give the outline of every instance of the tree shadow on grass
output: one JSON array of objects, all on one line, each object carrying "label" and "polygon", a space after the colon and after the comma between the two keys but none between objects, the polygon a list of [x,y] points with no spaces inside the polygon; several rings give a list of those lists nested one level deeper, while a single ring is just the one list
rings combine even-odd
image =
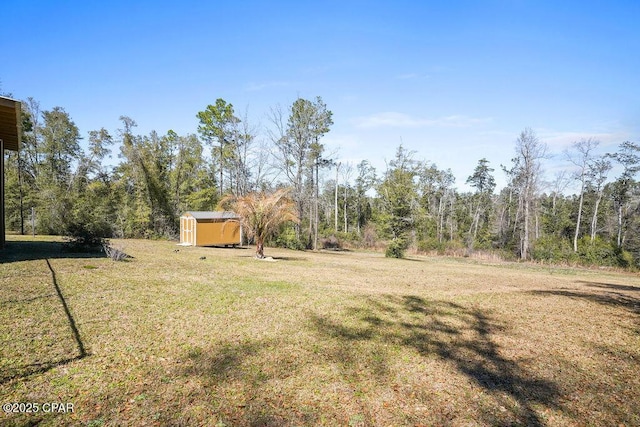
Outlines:
[{"label": "tree shadow on grass", "polygon": [[579,281],[577,283],[583,284],[589,287],[597,288],[602,289],[614,291],[621,291],[640,292],[640,286],[624,285],[608,283],[601,282]]},{"label": "tree shadow on grass", "polygon": [[[291,420],[287,419],[286,412],[280,407],[282,402],[272,393],[265,393],[265,384],[269,381],[289,377],[295,370],[290,362],[272,357],[268,363],[264,360],[265,351],[273,352],[277,344],[269,340],[246,340],[238,342],[221,342],[209,348],[192,348],[188,350],[181,370],[181,375],[190,378],[197,378],[203,381],[206,388],[218,388],[215,394],[216,402],[209,405],[220,421],[227,425],[274,427],[289,425]],[[171,408],[164,415],[164,419],[158,420],[168,424],[187,425],[209,423],[210,419],[206,420],[198,419],[183,408]],[[303,419],[304,425],[314,425],[315,418]]]},{"label": "tree shadow on grass", "polygon": [[[389,296],[370,299],[366,307],[358,307],[351,309],[347,316],[348,321],[336,321],[324,316],[311,315],[311,327],[322,336],[328,337],[341,344],[334,355],[335,360],[342,361],[346,374],[355,376],[349,355],[358,342],[386,344],[393,344],[416,351],[420,356],[430,358],[435,357],[453,365],[459,372],[493,396],[499,409],[483,409],[483,416],[489,425],[516,425],[541,426],[546,425],[537,410],[541,407],[559,409],[559,387],[552,381],[534,377],[515,361],[503,356],[500,347],[494,340],[494,335],[502,329],[501,325],[487,313],[479,309],[472,309],[447,301],[432,301],[416,296],[408,295],[403,297]],[[378,358],[371,368],[371,359],[367,363],[369,371],[358,375],[374,375],[379,377],[379,381],[386,381],[388,360]],[[434,420],[438,423],[451,423],[447,418]]]},{"label": "tree shadow on grass", "polygon": [[600,304],[613,307],[621,307],[636,315],[640,315],[640,299],[630,296],[618,293],[593,293],[577,291],[559,290],[537,290],[535,291],[531,291],[532,294],[541,295],[551,295],[569,297],[569,298],[586,300]]},{"label": "tree shadow on grass", "polygon": [[633,294],[635,292],[640,292],[640,287],[599,282],[581,281],[576,282],[590,288],[596,288],[592,290],[571,290],[561,289],[532,291],[533,294],[540,295],[553,295],[585,300],[612,307],[617,307],[625,309],[631,313],[636,315],[640,315],[640,297]]},{"label": "tree shadow on grass", "polygon": [[25,379],[31,376],[45,373],[52,369],[83,359],[85,356],[78,356],[40,363],[37,362],[20,366],[19,368],[0,373],[0,384],[4,384],[16,379],[20,380]]},{"label": "tree shadow on grass", "polygon": [[[255,426],[311,425],[326,423],[338,425],[450,425],[470,420],[465,408],[445,408],[444,397],[434,397],[437,392],[419,371],[427,366],[437,366],[433,372],[445,372],[452,369],[461,375],[452,378],[451,389],[456,387],[455,381],[467,380],[460,387],[484,390],[481,404],[475,408],[472,400],[459,393],[458,402],[471,408],[479,425],[545,426],[542,410],[562,410],[559,386],[552,381],[534,376],[518,361],[506,357],[496,338],[505,331],[504,326],[488,312],[447,301],[428,300],[414,295],[399,296],[383,295],[353,300],[354,304],[331,315],[311,313],[305,322],[310,339],[290,342],[286,337],[221,341],[209,346],[188,349],[181,361],[180,378],[196,379],[207,395],[216,396],[207,404],[218,420],[230,425]],[[176,406],[165,411],[159,421],[175,425],[202,424],[212,420],[199,419],[184,409]],[[303,377],[310,385],[300,393],[327,392],[330,397],[317,403],[300,404],[297,392],[284,384],[298,384]],[[398,357],[409,357],[402,375],[398,376]],[[422,410],[394,408],[397,402],[404,402],[410,408],[425,406],[428,415]],[[388,407],[382,406],[384,394],[389,394]],[[408,383],[397,384],[408,375]]]},{"label": "tree shadow on grass", "polygon": [[[59,285],[55,272],[49,260],[45,259],[46,263],[51,274],[52,284],[54,288],[61,305],[78,350],[78,355],[74,356],[60,358],[52,361],[40,363],[33,363],[14,368],[5,372],[0,372],[0,385],[15,379],[23,379],[32,375],[44,373],[52,369],[87,357],[88,353],[68,304]],[[18,303],[22,304],[27,303],[33,303],[42,297],[36,297],[19,300],[9,301],[4,303]],[[46,357],[46,355],[37,355],[41,357]],[[51,294],[43,297],[54,296]]]},{"label": "tree shadow on grass", "polygon": [[[593,290],[569,290],[563,289],[530,291],[534,295],[547,295],[560,296],[580,300],[584,300],[614,308],[621,308],[636,316],[640,316],[640,301],[640,297],[628,292],[639,292],[640,288],[632,286],[595,282],[579,281],[579,283],[595,289]],[[638,325],[638,331],[640,331],[640,317],[636,318]]]},{"label": "tree shadow on grass", "polygon": [[[186,366],[183,373],[186,375],[191,375],[209,378],[217,382],[223,382],[246,377],[243,373],[241,367],[244,361],[251,355],[255,354],[262,346],[258,342],[248,341],[240,343],[223,343],[219,344],[214,352],[206,351],[200,348],[193,348],[188,351],[187,356],[191,363]],[[257,383],[257,378],[253,378],[253,383]]]},{"label": "tree shadow on grass", "polygon": [[88,252],[71,252],[64,242],[30,241],[7,241],[4,250],[0,250],[0,264],[14,262],[36,260],[64,258],[104,258],[105,254],[99,250]]},{"label": "tree shadow on grass", "polygon": [[274,256],[272,257],[274,260],[281,261],[306,261],[309,259],[304,257],[283,256]]}]

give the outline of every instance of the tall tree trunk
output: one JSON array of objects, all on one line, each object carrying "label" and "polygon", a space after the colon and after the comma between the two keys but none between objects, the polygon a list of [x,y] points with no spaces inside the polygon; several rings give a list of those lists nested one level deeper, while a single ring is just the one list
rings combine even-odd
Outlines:
[{"label": "tall tree trunk", "polygon": [[618,248],[622,248],[622,228],[623,208],[623,204],[621,203],[618,209],[618,227],[617,240],[617,244]]},{"label": "tall tree trunk", "polygon": [[24,194],[22,174],[23,164],[21,158],[19,149],[17,153],[18,169],[18,180],[19,194],[20,216],[20,234],[24,236]]},{"label": "tall tree trunk", "polygon": [[503,205],[501,208],[499,223],[498,222],[500,240],[503,241],[506,233],[505,234],[505,229],[507,228],[505,224],[505,214],[507,210],[506,206]]},{"label": "tall tree trunk", "polygon": [[316,177],[315,181],[316,185],[315,184],[314,205],[314,221],[315,225],[314,230],[314,250],[318,250],[318,238],[319,214],[318,210],[319,188],[319,163],[320,162],[316,161],[315,169]]},{"label": "tall tree trunk", "polygon": [[357,229],[357,233],[359,237],[361,234],[361,213],[362,215],[361,208],[361,203],[360,196],[358,196],[358,199],[356,208],[357,212],[356,211],[357,217],[356,225]]},{"label": "tall tree trunk", "polygon": [[579,202],[578,212],[573,242],[574,248],[574,252],[577,252],[578,246],[577,248],[577,243],[579,234],[581,218],[582,214],[584,195],[584,183],[581,187]]},{"label": "tall tree trunk", "polygon": [[335,204],[334,202],[335,208],[335,225],[334,225],[336,234],[338,231],[338,181],[340,164],[339,162],[336,166],[336,175],[335,196]]},{"label": "tall tree trunk", "polygon": [[513,196],[513,190],[510,186],[509,191],[509,198],[507,206],[507,221],[506,228],[508,229],[510,228],[511,220],[511,208]]},{"label": "tall tree trunk", "polygon": [[223,170],[224,172],[223,163],[224,155],[223,140],[221,140],[220,143],[220,158],[219,165],[220,169],[219,174],[219,181],[220,179],[219,186],[219,194],[221,198],[223,194]]},{"label": "tall tree trunk", "polygon": [[[303,196],[302,183],[302,171],[300,166],[296,172],[295,185],[295,194],[297,209],[298,218],[302,219],[304,214]],[[295,223],[294,227],[297,241],[301,239],[301,227],[300,223]]]},{"label": "tall tree trunk", "polygon": [[597,218],[599,206],[600,203],[602,198],[602,192],[599,192],[595,203],[593,217],[592,216],[591,227],[591,241],[594,241],[596,236],[597,228]]},{"label": "tall tree trunk", "polygon": [[444,211],[443,200],[444,196],[441,196],[439,200],[438,213],[438,239],[439,243],[442,243],[443,239],[444,221]]},{"label": "tall tree trunk", "polygon": [[469,230],[469,234],[471,235],[473,229],[473,233],[472,235],[473,239],[472,243],[476,241],[479,224],[480,212],[480,206],[481,202],[479,200],[473,215],[472,222],[471,226]]},{"label": "tall tree trunk", "polygon": [[345,181],[344,190],[343,208],[344,228],[343,230],[346,234],[348,231],[348,224],[347,203],[347,188],[346,183]]},{"label": "tall tree trunk", "polygon": [[529,246],[529,233],[530,211],[530,201],[528,195],[525,200],[524,205],[524,231],[522,243],[521,259],[526,260],[529,254],[528,252]]},{"label": "tall tree trunk", "polygon": [[470,209],[470,211],[472,215],[472,221],[469,228],[468,233],[468,235],[471,235],[475,224],[475,211],[473,207],[473,202],[472,205]]},{"label": "tall tree trunk", "polygon": [[520,217],[520,215],[523,209],[523,197],[519,194],[518,201],[518,207],[516,210],[515,216],[513,224],[513,235],[515,235],[518,229]]},{"label": "tall tree trunk", "polygon": [[453,241],[453,228],[454,224],[453,223],[454,203],[453,196],[450,200],[450,213],[449,217],[450,227],[450,241]]},{"label": "tall tree trunk", "polygon": [[315,251],[314,240],[314,234],[313,230],[314,222],[315,215],[314,214],[315,201],[314,200],[315,196],[314,171],[313,172],[313,165],[311,168],[311,194],[308,194],[308,217],[309,223],[307,235],[306,244],[307,248],[312,246]]}]

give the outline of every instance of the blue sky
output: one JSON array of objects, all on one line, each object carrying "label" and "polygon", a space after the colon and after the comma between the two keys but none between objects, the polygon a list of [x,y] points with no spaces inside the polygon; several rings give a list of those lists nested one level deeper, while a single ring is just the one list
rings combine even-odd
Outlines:
[{"label": "blue sky", "polygon": [[115,135],[122,114],[137,121],[139,134],[172,129],[181,134],[197,132],[196,114],[220,97],[233,104],[240,115],[248,108],[250,122],[268,127],[267,112],[277,104],[287,108],[296,98],[321,96],[334,115],[334,126],[323,142],[340,160],[352,162],[369,159],[381,172],[400,142],[422,160],[434,161],[441,169],[451,168],[461,189],[480,158],[486,157],[494,168],[499,185],[505,184],[498,165],[510,162],[519,131],[531,126],[556,156],[544,165],[549,176],[566,165],[560,152],[572,142],[588,136],[601,140],[601,152],[614,151],[622,140],[640,141],[640,1],[546,1],[540,0],[432,1],[220,2],[111,1],[107,2],[67,1],[9,1],[0,6],[3,18],[1,89],[19,99],[34,97],[43,109],[63,106],[83,133],[104,127]]}]

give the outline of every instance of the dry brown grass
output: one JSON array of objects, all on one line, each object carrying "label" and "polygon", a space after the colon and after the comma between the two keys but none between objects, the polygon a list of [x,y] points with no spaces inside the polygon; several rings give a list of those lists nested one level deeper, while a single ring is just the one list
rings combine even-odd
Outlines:
[{"label": "dry brown grass", "polygon": [[335,252],[317,253],[267,249],[277,262],[256,261],[252,249],[179,248],[170,242],[116,241],[133,259],[121,262],[62,253],[59,244],[12,236],[0,264],[0,394],[3,402],[73,402],[73,414],[0,415],[0,425],[195,425],[260,426],[317,425],[449,425],[456,426],[531,425],[536,426],[640,425],[640,279],[638,275],[464,259],[421,257],[394,261],[374,252]]}]

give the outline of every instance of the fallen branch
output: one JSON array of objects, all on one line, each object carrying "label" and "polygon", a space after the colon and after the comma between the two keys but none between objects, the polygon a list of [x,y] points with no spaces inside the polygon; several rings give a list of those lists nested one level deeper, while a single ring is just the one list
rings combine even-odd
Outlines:
[{"label": "fallen branch", "polygon": [[108,258],[110,258],[114,261],[122,261],[128,258],[132,258],[132,257],[124,252],[122,248],[113,247],[107,244],[103,244],[103,249]]}]

